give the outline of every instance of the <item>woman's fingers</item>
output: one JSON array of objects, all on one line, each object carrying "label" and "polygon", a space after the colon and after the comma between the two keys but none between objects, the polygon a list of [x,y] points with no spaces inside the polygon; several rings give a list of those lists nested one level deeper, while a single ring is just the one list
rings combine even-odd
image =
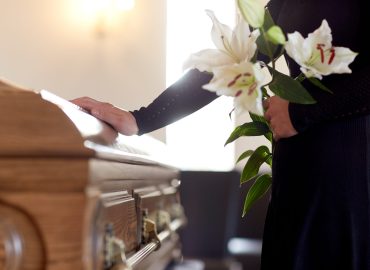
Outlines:
[{"label": "woman's fingers", "polygon": [[91,114],[97,118],[111,125],[115,129],[119,132],[125,135],[132,135],[137,134],[138,130],[136,120],[133,115],[129,112],[114,106],[110,103],[98,101],[89,97],[80,97],[69,101],[75,104],[86,110]]},{"label": "woman's fingers", "polygon": [[263,104],[265,111],[264,116],[266,120],[269,124],[274,138],[276,141],[282,138],[287,138],[296,135],[297,133],[292,124],[290,119],[288,105],[289,107],[289,102],[277,96],[273,96],[273,97],[266,99]]},{"label": "woman's fingers", "polygon": [[271,117],[271,111],[270,110],[266,110],[264,114],[264,117],[269,124],[271,120],[272,115]]},{"label": "woman's fingers", "polygon": [[112,104],[98,101],[89,97],[80,97],[82,98],[78,98],[71,100],[71,102],[77,105],[86,110],[96,117],[104,121],[107,120],[107,116],[114,107]]},{"label": "woman's fingers", "polygon": [[89,97],[80,97],[82,98],[77,98],[69,101],[71,102],[86,110],[90,112],[91,110],[97,106],[100,102]]},{"label": "woman's fingers", "polygon": [[263,108],[266,110],[268,110],[270,102],[270,98],[267,98],[263,100]]}]

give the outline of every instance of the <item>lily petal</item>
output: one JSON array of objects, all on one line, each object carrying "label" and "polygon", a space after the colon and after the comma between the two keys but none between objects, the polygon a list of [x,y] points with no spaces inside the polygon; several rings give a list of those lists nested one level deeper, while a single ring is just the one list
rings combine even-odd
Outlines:
[{"label": "lily petal", "polygon": [[219,67],[214,69],[214,76],[210,82],[202,87],[205,89],[216,92],[219,95],[224,95],[234,97],[234,103],[236,111],[239,113],[243,111],[249,111],[259,115],[263,115],[261,86],[264,79],[264,74],[258,64],[253,64],[249,62],[242,62],[244,63]]},{"label": "lily petal", "polygon": [[196,68],[197,69],[202,72],[204,71],[211,72],[216,67],[234,63],[234,60],[227,54],[222,51],[215,49],[204,49],[206,50],[202,50],[197,53],[190,55],[188,59],[184,62],[183,66],[183,70]]},{"label": "lily petal", "polygon": [[331,30],[325,18],[322,22],[321,26],[312,33],[308,34],[307,41],[309,46],[314,48],[317,44],[321,44],[329,49],[332,45],[332,37]]},{"label": "lily petal", "polygon": [[302,49],[304,46],[304,41],[305,41],[302,35],[298,32],[297,32],[292,33],[287,35],[288,39],[288,40],[285,45],[285,49],[288,55],[293,59],[299,64],[302,65],[305,61],[305,60],[309,58],[312,53],[310,48],[308,52],[307,51]]},{"label": "lily petal", "polygon": [[191,68],[197,68],[202,71],[206,71],[211,72],[214,67],[235,63],[239,63],[247,61],[250,61],[255,54],[257,49],[256,40],[259,35],[259,31],[257,30],[250,33],[249,27],[245,21],[240,17],[238,23],[233,31],[226,25],[220,23],[212,11],[206,10],[207,13],[213,21],[212,34],[212,39],[218,50],[204,50],[190,56],[183,66],[184,69]]},{"label": "lily petal", "polygon": [[335,50],[336,56],[333,60],[332,64],[334,73],[350,73],[352,72],[350,68],[348,67],[350,63],[352,63],[358,54],[354,52],[348,48],[342,47],[335,47]]},{"label": "lily petal", "polygon": [[232,35],[231,43],[231,47],[235,50],[236,55],[244,55],[248,54],[249,45],[247,41],[245,39],[251,35],[250,31],[249,26],[241,16],[238,16],[238,22],[236,26]]},{"label": "lily petal", "polygon": [[335,52],[335,57],[333,57],[333,61],[329,64],[326,62],[322,63],[321,61],[318,61],[315,65],[310,68],[323,75],[328,75],[332,73],[339,73],[337,74],[346,73],[350,73],[352,72],[350,68],[348,67],[350,63],[352,63],[357,55],[357,53],[355,53],[349,49],[344,47],[334,47],[333,49]]},{"label": "lily petal", "polygon": [[254,114],[258,115],[263,116],[262,91],[256,91],[254,100],[249,98],[248,97],[246,92],[242,92],[242,94],[238,97],[234,99],[234,107],[236,108],[236,112],[237,114],[241,114],[243,112],[248,111]]},{"label": "lily petal", "polygon": [[207,15],[212,19],[213,25],[211,32],[212,41],[218,49],[227,52],[228,48],[232,47],[230,45],[232,37],[232,31],[230,27],[224,24],[220,23],[218,19],[216,17],[213,11],[209,10],[206,10]]}]

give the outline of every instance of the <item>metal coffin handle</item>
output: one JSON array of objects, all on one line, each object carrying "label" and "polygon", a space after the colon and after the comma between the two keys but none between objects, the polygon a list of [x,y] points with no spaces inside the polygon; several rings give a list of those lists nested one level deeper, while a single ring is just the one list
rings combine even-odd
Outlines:
[{"label": "metal coffin handle", "polygon": [[116,237],[113,236],[109,241],[114,249],[111,250],[120,250],[120,254],[113,255],[115,262],[112,267],[105,269],[120,270],[131,270],[147,257],[151,254],[156,250],[160,248],[162,242],[169,238],[173,232],[177,230],[185,224],[184,220],[179,218],[174,220],[169,224],[168,223],[168,228],[157,234],[155,228],[155,223],[149,219],[145,218],[143,222],[143,226],[147,228],[151,228],[151,230],[146,233],[151,237],[147,239],[147,243],[137,252],[127,259],[124,253],[124,245],[122,240],[116,240]]}]

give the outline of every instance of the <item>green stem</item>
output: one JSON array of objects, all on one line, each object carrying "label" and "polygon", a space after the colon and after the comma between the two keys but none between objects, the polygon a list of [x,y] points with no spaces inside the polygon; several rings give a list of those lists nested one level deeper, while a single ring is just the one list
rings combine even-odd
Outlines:
[{"label": "green stem", "polygon": [[300,73],[295,79],[296,81],[301,82],[305,80],[306,78],[304,74],[302,73]]},{"label": "green stem", "polygon": [[267,35],[267,34],[263,27],[259,28],[260,32],[261,31],[263,38],[265,41],[266,46],[268,53],[268,55],[270,59],[272,64],[272,68],[275,69],[275,61],[273,57],[273,53],[266,35]]},{"label": "green stem", "polygon": [[283,45],[282,45],[279,52],[276,57],[276,59],[280,58],[284,53],[285,49]]},{"label": "green stem", "polygon": [[269,98],[270,96],[267,91],[267,89],[263,86],[261,89],[262,93],[264,98]]},{"label": "green stem", "polygon": [[[272,138],[271,145],[271,150],[272,158],[275,152],[275,148],[276,144],[274,140]],[[272,169],[272,164],[271,167]]]}]

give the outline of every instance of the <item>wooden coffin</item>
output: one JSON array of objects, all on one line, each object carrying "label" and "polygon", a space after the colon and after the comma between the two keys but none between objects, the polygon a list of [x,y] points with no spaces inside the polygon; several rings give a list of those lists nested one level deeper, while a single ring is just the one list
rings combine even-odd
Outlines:
[{"label": "wooden coffin", "polygon": [[18,269],[37,270],[41,269],[56,270],[84,269],[88,270],[117,269],[162,269],[171,260],[181,257],[180,243],[177,231],[186,222],[179,197],[179,171],[166,160],[165,147],[157,141],[145,136],[126,137],[118,134],[109,126],[93,117],[77,106],[46,91],[31,91],[0,81],[0,269],[14,270]]}]

